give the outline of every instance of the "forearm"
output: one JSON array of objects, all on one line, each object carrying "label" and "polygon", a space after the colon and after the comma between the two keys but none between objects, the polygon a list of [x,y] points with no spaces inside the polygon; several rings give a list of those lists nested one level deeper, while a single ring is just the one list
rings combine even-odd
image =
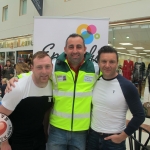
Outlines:
[{"label": "forearm", "polygon": [[8,140],[7,140],[1,143],[1,150],[11,150],[11,146],[9,144]]},{"label": "forearm", "polygon": [[136,116],[132,116],[134,117],[131,119],[131,122],[130,120],[125,130],[123,131],[128,135],[130,135],[135,132],[144,121],[145,119],[145,115],[142,113]]},{"label": "forearm", "polygon": [[126,100],[129,108],[133,116],[133,117],[129,122],[125,130],[123,131],[128,135],[130,135],[135,132],[144,121],[145,120],[145,116],[142,104],[139,98],[138,93],[136,88],[134,86],[134,89],[129,89],[132,93],[132,95],[128,95],[127,93],[128,97],[126,97]]}]

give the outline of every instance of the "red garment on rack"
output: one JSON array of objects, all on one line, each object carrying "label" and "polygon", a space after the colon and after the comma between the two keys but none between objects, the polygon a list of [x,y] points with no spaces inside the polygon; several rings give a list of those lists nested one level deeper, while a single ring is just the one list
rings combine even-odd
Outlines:
[{"label": "red garment on rack", "polygon": [[123,75],[126,79],[131,80],[131,75],[133,70],[134,64],[133,66],[133,61],[129,60],[128,62],[128,60],[124,60],[122,71],[123,71]]}]

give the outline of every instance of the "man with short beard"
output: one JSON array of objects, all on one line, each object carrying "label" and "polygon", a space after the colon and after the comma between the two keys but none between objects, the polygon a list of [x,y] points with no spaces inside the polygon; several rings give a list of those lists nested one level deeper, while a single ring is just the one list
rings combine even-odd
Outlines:
[{"label": "man with short beard", "polygon": [[[52,104],[52,85],[50,80],[49,79],[52,73],[53,67],[52,62],[50,57],[46,52],[40,51],[33,55],[32,66],[31,65],[32,75],[19,79],[19,81],[15,83],[16,88],[12,88],[11,92],[5,94],[4,98],[2,100],[2,104],[0,107],[0,113],[7,115],[10,119],[13,125],[13,130],[14,128],[12,135],[9,140],[10,141],[6,141],[1,144],[1,150],[45,150],[46,146],[45,132],[44,131],[43,121],[48,122],[48,117],[45,116],[49,116],[49,112],[51,108]],[[45,131],[47,131],[48,123],[46,127],[45,125]]]}]

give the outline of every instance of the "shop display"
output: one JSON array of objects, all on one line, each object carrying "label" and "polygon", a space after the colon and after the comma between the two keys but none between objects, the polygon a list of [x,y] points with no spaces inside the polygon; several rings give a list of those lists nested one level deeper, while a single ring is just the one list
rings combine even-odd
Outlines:
[{"label": "shop display", "polygon": [[133,60],[132,62],[129,58],[128,60],[124,60],[123,67],[122,69],[123,75],[126,79],[131,80],[131,77],[133,69]]},{"label": "shop display", "polygon": [[141,61],[143,60],[140,58],[139,58],[137,62],[136,61],[134,66],[133,73],[133,78],[132,82],[137,86],[139,87],[139,95],[141,98],[142,87],[142,83],[144,79],[145,73],[145,63]]},{"label": "shop display", "polygon": [[31,50],[27,51],[19,51],[17,52],[17,56],[16,63],[19,62],[26,62],[29,60],[27,59],[31,59],[30,58],[33,53],[33,51]]}]

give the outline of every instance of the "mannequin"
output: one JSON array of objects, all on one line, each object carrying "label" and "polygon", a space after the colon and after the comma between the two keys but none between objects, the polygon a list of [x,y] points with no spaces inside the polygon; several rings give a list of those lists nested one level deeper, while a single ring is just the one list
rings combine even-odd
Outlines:
[{"label": "mannequin", "polygon": [[146,72],[146,77],[145,80],[149,75],[150,77],[150,64],[149,62]]},{"label": "mannequin", "polygon": [[138,58],[137,62],[135,62],[133,73],[133,83],[137,86],[138,84],[139,88],[139,92],[141,98],[141,96],[142,86],[141,86],[145,72],[145,64],[146,63],[142,62],[142,58]]},{"label": "mannequin", "polygon": [[133,61],[130,60],[130,58],[126,59],[128,60],[124,60],[122,71],[123,71],[123,75],[126,79],[131,80],[131,76],[133,69]]},{"label": "mannequin", "polygon": [[145,70],[145,64],[146,63],[142,62],[142,58],[138,58],[137,62],[135,62],[133,73],[133,76],[134,80],[138,81],[139,80],[143,80],[143,78]]}]

